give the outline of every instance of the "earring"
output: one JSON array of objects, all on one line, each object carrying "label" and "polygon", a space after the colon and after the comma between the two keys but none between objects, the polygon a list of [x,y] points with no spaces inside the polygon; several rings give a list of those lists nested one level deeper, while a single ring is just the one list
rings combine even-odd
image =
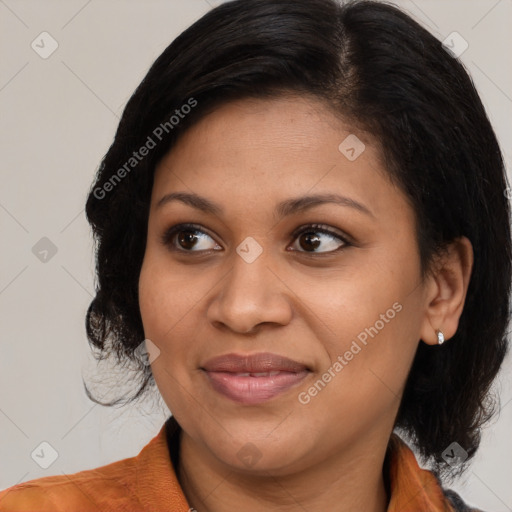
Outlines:
[{"label": "earring", "polygon": [[444,335],[442,331],[438,329],[437,331],[436,329],[437,340],[438,338],[438,343],[439,345],[443,344],[445,340]]}]

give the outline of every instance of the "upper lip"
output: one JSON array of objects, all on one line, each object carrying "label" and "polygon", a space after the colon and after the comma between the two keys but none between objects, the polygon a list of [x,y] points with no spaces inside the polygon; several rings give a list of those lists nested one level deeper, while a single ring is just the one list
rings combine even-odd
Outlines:
[{"label": "upper lip", "polygon": [[248,355],[243,355],[231,353],[215,357],[208,360],[201,368],[210,372],[252,373],[256,373],[276,371],[283,371],[296,373],[308,370],[307,366],[291,359],[272,353],[259,353]]}]

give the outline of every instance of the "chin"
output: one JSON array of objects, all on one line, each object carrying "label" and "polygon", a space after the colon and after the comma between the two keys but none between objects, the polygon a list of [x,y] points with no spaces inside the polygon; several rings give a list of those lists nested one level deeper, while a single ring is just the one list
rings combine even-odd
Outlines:
[{"label": "chin", "polygon": [[[219,438],[220,432],[209,429],[204,433],[207,437],[202,440],[217,458],[233,470],[245,473],[277,476],[284,475],[298,469],[302,462],[313,449],[314,440],[310,438],[305,441],[304,430],[296,426],[296,431],[289,430],[291,426],[282,424],[282,431],[274,417],[274,421],[262,421],[258,424],[248,422],[243,420],[229,422],[219,421],[226,429],[219,428],[222,432],[222,439]],[[230,433],[237,432],[236,436]]]}]

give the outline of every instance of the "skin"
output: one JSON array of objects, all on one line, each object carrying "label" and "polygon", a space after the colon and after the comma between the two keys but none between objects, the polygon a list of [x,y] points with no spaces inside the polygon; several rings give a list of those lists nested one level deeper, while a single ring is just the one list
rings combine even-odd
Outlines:
[{"label": "skin", "polygon": [[[391,184],[380,162],[378,145],[366,134],[352,130],[316,99],[288,95],[270,100],[241,100],[224,105],[189,129],[157,166],[151,200],[146,250],[139,281],[139,299],[145,334],[161,351],[151,366],[161,396],[183,429],[178,479],[191,506],[202,512],[238,509],[246,511],[291,510],[385,511],[388,501],[382,477],[382,465],[407,376],[419,343],[437,344],[435,329],[441,329],[447,340],[455,334],[463,307],[473,260],[470,242],[464,238],[455,241],[434,271],[422,282],[413,210],[402,191]],[[200,368],[210,357],[232,353],[274,352],[308,365],[313,370],[300,385],[260,405],[242,405],[214,391]],[[309,389],[350,347],[357,335],[377,322],[396,302],[403,306],[308,404],[299,403],[298,394]],[[272,212],[279,201],[319,193],[338,193],[364,205],[370,214],[346,205],[326,203],[278,219]],[[177,191],[198,194],[217,204],[224,213],[209,214],[177,200],[157,208],[158,201],[166,194]],[[174,251],[160,241],[166,229],[184,221],[201,225],[197,241],[183,247],[174,236]],[[292,236],[294,230],[310,223],[323,224],[340,235],[350,235],[351,245],[312,229],[319,239],[319,247],[308,245],[305,235]],[[353,132],[367,147],[357,159],[351,162],[337,148]],[[246,237],[252,237],[264,251],[250,264],[235,251]],[[250,441],[257,456],[251,465],[237,455]]]}]

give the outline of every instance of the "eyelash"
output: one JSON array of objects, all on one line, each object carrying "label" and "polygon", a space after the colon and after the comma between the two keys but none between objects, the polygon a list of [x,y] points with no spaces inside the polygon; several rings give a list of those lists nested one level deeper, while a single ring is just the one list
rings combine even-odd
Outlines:
[{"label": "eyelash", "polygon": [[[308,232],[321,233],[329,235],[340,240],[344,244],[336,249],[330,251],[320,252],[316,252],[292,250],[308,256],[328,256],[354,245],[347,235],[343,236],[327,227],[326,225],[313,223],[303,226],[299,228],[292,233],[292,241],[294,241],[301,235]],[[203,233],[213,238],[197,224],[187,223],[182,223],[167,229],[161,237],[161,243],[167,247],[174,251],[199,255],[212,253],[212,251],[217,252],[216,248],[206,251],[192,251],[176,247],[173,243],[174,236],[178,233],[184,231],[192,232],[194,234]]]}]

